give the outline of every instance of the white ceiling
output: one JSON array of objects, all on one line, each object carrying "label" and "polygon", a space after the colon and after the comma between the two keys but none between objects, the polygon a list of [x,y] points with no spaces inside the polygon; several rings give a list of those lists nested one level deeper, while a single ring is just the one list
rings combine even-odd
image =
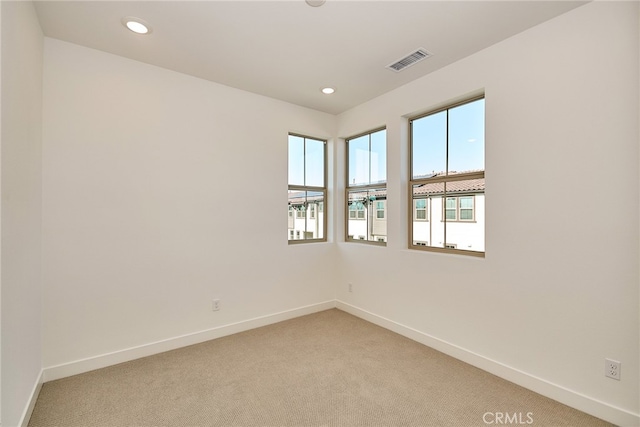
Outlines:
[{"label": "white ceiling", "polygon": [[[276,1],[36,1],[36,8],[43,31],[46,36],[93,48],[321,111],[337,114],[416,79],[580,5],[585,2],[561,1],[361,1],[329,0],[321,7],[310,7],[302,0]],[[426,48],[433,56],[399,73],[384,68],[417,48]],[[145,36],[136,35],[122,26],[121,19],[126,16],[136,16],[152,24],[153,32]],[[319,92],[323,86],[334,86],[338,91],[329,97]]]}]

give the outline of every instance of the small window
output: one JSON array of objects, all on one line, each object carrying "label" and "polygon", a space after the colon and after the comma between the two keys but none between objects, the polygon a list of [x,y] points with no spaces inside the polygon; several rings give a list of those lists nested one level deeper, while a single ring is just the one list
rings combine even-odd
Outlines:
[{"label": "small window", "polygon": [[460,196],[458,197],[448,197],[446,202],[445,215],[446,221],[470,222],[474,222],[474,204],[475,196]]},{"label": "small window", "polygon": [[[317,213],[323,209],[327,194],[326,183],[326,141],[314,138],[299,135],[289,134],[288,143],[289,150],[288,155],[288,202],[290,207],[289,218],[289,228],[295,229],[295,238],[289,233],[289,241],[326,241],[325,231],[326,227],[326,217]],[[296,214],[292,225],[292,215],[291,208]]]},{"label": "small window", "polygon": [[358,200],[353,200],[349,202],[349,219],[358,220],[365,220],[365,206],[363,202]]},{"label": "small window", "polygon": [[419,221],[424,221],[428,220],[427,211],[427,199],[416,199],[418,200],[414,200],[414,220]]},{"label": "small window", "polygon": [[301,219],[305,219],[306,217],[306,210],[304,205],[301,205],[297,207],[296,212],[296,218]]},{"label": "small window", "polygon": [[[385,202],[381,201],[376,201],[376,219],[380,220],[385,218]],[[383,240],[377,239],[379,240],[377,241],[385,241]]]},{"label": "small window", "polygon": [[[358,240],[380,244],[386,244],[386,129],[382,128],[346,139],[347,162],[346,183],[346,238],[351,241]],[[355,240],[353,236],[357,236]]]}]

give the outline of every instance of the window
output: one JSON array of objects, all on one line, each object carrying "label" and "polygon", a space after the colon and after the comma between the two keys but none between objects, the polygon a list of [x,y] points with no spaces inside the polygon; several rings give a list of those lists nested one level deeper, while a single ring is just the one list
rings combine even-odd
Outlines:
[{"label": "window", "polygon": [[296,218],[301,219],[305,219],[306,217],[306,206],[303,204],[299,204],[301,205],[296,206],[295,211],[296,209]]},{"label": "window", "polygon": [[415,249],[483,256],[485,248],[484,213],[485,190],[484,139],[484,97],[478,97],[443,108],[410,119],[410,162],[411,168],[409,194],[414,219],[409,229],[410,248]]},{"label": "window", "polygon": [[346,240],[351,241],[360,241],[371,242],[382,245],[386,244],[386,129],[382,128],[346,139],[347,166],[346,177],[347,181],[346,196]]},{"label": "window", "polygon": [[414,221],[424,221],[428,220],[427,211],[427,199],[418,199],[413,201],[414,207]]},{"label": "window", "polygon": [[[290,204],[288,207],[288,229],[293,229],[294,227],[295,220],[294,219],[294,210],[292,206]],[[290,235],[291,239],[293,235],[293,231],[291,231]]]},{"label": "window", "polygon": [[[288,195],[289,217],[289,228],[295,230],[295,238],[293,233],[289,233],[288,237],[289,243],[296,243],[314,241],[326,241],[325,231],[326,227],[326,218],[324,214],[324,205],[327,193],[326,186],[326,141],[314,138],[299,135],[289,134],[288,141]],[[295,210],[295,215],[291,212]]]},{"label": "window", "polygon": [[472,196],[446,197],[445,217],[447,221],[465,221],[469,222],[474,221],[474,202],[475,196],[471,195]]},{"label": "window", "polygon": [[365,212],[364,203],[361,201],[351,200],[349,206],[349,219],[358,220],[365,220]]},{"label": "window", "polygon": [[376,201],[376,219],[385,219],[385,202],[383,201]]}]

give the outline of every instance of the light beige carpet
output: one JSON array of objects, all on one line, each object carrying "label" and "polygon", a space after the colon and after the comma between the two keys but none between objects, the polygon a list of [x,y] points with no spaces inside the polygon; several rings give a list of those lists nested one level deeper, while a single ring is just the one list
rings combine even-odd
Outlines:
[{"label": "light beige carpet", "polygon": [[491,425],[572,426],[604,426],[609,424],[513,384],[389,331],[338,310],[333,309],[234,335],[44,384],[28,426],[92,427],[97,426],[481,426]]}]

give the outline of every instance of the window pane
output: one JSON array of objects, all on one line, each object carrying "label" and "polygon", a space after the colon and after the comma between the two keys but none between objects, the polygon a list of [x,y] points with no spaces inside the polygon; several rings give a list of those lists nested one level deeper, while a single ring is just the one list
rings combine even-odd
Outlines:
[{"label": "window pane", "polygon": [[452,222],[446,222],[446,243],[452,245],[458,250],[476,251],[483,252],[485,249],[484,202],[485,198],[484,187],[484,179],[476,179],[472,180],[466,180],[447,183],[447,191],[466,192],[473,191],[473,195],[462,195],[458,196],[458,202],[459,216],[458,221]]},{"label": "window pane", "polygon": [[349,220],[347,226],[347,232],[348,238],[357,240],[361,238],[366,239],[368,226],[365,219],[364,202],[367,197],[367,191],[349,191],[348,194]]},{"label": "window pane", "polygon": [[484,98],[476,101],[453,108],[449,110],[449,153],[448,164],[449,174],[484,170]]},{"label": "window pane", "polygon": [[449,196],[446,200],[446,217],[445,215],[446,220],[456,220],[457,218],[456,207],[457,209],[457,202],[456,198],[450,197]]},{"label": "window pane", "polygon": [[323,213],[318,211],[318,206],[324,202],[324,192],[319,192],[309,191],[306,193],[307,199],[307,210],[308,212],[305,231],[305,239],[320,239],[324,238],[323,219]]},{"label": "window pane", "polygon": [[370,159],[369,146],[369,135],[365,135],[348,141],[349,173],[349,186],[356,185],[365,185],[369,184],[370,174],[369,163]]},{"label": "window pane", "polygon": [[445,224],[442,217],[443,213],[443,199],[444,183],[430,183],[428,184],[419,184],[413,186],[413,202],[416,207],[424,207],[424,209],[417,210],[412,222],[412,226],[413,244],[419,246],[444,247],[444,238]]},{"label": "window pane", "polygon": [[300,213],[304,211],[306,199],[306,195],[304,191],[288,190],[288,205],[290,216],[289,214],[288,227],[289,231],[288,236],[289,241],[297,238],[295,231],[297,230],[299,235],[300,229],[305,227],[304,215]]},{"label": "window pane", "polygon": [[386,213],[386,189],[380,188],[381,189],[361,190],[348,191],[348,210],[347,239],[381,242],[387,242]]},{"label": "window pane", "polygon": [[473,220],[473,210],[471,209],[461,209],[460,212],[460,220]]},{"label": "window pane", "polygon": [[447,126],[447,112],[444,111],[412,121],[412,173],[414,178],[429,176],[435,173],[444,173],[446,170],[446,148]]},{"label": "window pane", "polygon": [[289,229],[288,240],[320,239],[324,238],[324,223],[323,212],[319,211],[319,207],[324,201],[324,193],[320,192],[288,190],[288,197],[289,209],[296,213],[289,217]]},{"label": "window pane", "polygon": [[324,185],[324,142],[317,140],[306,138],[306,153],[305,157],[306,161],[305,182],[304,185],[308,186],[323,187]]},{"label": "window pane", "polygon": [[469,196],[465,197],[460,197],[459,200],[460,205],[460,209],[469,209],[473,208],[473,197]]},{"label": "window pane", "polygon": [[383,202],[377,201],[376,204],[376,219],[384,219],[385,217],[385,203]]},{"label": "window pane", "polygon": [[376,184],[386,182],[386,130],[381,130],[371,134],[371,152],[370,175],[371,173],[370,184]]},{"label": "window pane", "polygon": [[304,138],[296,136],[289,135],[288,177],[288,185],[304,185],[304,166],[305,162],[304,157]]}]

